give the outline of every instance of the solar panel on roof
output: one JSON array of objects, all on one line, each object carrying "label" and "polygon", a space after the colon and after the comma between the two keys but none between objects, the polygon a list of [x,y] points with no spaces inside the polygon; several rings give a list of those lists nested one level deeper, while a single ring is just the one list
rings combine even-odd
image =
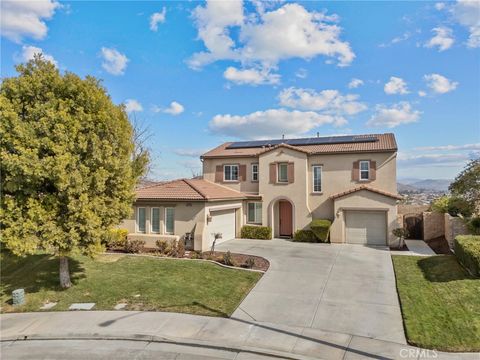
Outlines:
[{"label": "solar panel on roof", "polygon": [[227,149],[231,149],[252,148],[274,146],[283,143],[294,146],[311,145],[333,144],[350,143],[362,143],[379,141],[375,135],[346,135],[344,136],[314,137],[312,138],[286,139],[263,140],[235,142],[226,147]]}]

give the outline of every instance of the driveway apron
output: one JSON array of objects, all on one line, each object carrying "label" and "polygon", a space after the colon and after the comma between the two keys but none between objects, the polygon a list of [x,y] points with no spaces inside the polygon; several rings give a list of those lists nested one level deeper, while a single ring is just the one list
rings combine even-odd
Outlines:
[{"label": "driveway apron", "polygon": [[343,244],[320,244],[298,243],[280,239],[269,240],[255,240],[239,239],[225,242],[217,246],[217,250],[255,255],[264,257],[270,261],[270,268],[233,314],[233,318],[293,326],[297,326],[386,340],[404,344],[406,343],[396,288],[392,262],[388,248]]}]

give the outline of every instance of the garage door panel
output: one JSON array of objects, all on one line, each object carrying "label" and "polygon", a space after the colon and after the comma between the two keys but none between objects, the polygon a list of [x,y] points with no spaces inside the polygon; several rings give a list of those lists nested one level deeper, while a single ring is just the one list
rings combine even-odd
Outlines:
[{"label": "garage door panel", "polygon": [[386,245],[386,212],[364,211],[346,211],[346,242],[356,244],[382,245]]},{"label": "garage door panel", "polygon": [[215,233],[222,233],[222,239],[217,239],[217,244],[225,241],[235,239],[235,224],[236,220],[235,209],[229,209],[227,210],[211,211],[210,213],[212,220],[208,226],[208,230],[209,246],[213,243]]}]

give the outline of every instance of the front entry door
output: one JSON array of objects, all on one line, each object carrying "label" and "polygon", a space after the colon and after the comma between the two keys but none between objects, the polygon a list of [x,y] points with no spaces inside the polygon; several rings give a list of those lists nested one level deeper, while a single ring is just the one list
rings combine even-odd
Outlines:
[{"label": "front entry door", "polygon": [[292,215],[292,206],[290,202],[286,201],[280,201],[279,204],[279,235],[282,236],[286,236],[291,237],[293,232]]}]

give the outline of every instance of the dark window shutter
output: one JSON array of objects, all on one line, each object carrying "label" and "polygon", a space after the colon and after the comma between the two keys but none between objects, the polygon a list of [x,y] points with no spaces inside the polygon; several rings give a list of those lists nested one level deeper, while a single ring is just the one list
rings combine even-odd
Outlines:
[{"label": "dark window shutter", "polygon": [[370,161],[370,171],[369,180],[373,181],[376,180],[376,161]]},{"label": "dark window shutter", "polygon": [[352,181],[359,181],[359,161],[355,161],[354,163],[353,161],[352,174]]},{"label": "dark window shutter", "polygon": [[270,163],[269,166],[269,182],[272,183],[276,183],[276,163]]},{"label": "dark window shutter", "polygon": [[289,162],[287,168],[288,183],[294,183],[294,164],[293,162]]},{"label": "dark window shutter", "polygon": [[239,180],[242,181],[246,181],[247,178],[246,173],[246,165],[239,165]]},{"label": "dark window shutter", "polygon": [[221,165],[217,165],[216,167],[215,178],[215,182],[222,182],[223,180],[223,166]]}]

